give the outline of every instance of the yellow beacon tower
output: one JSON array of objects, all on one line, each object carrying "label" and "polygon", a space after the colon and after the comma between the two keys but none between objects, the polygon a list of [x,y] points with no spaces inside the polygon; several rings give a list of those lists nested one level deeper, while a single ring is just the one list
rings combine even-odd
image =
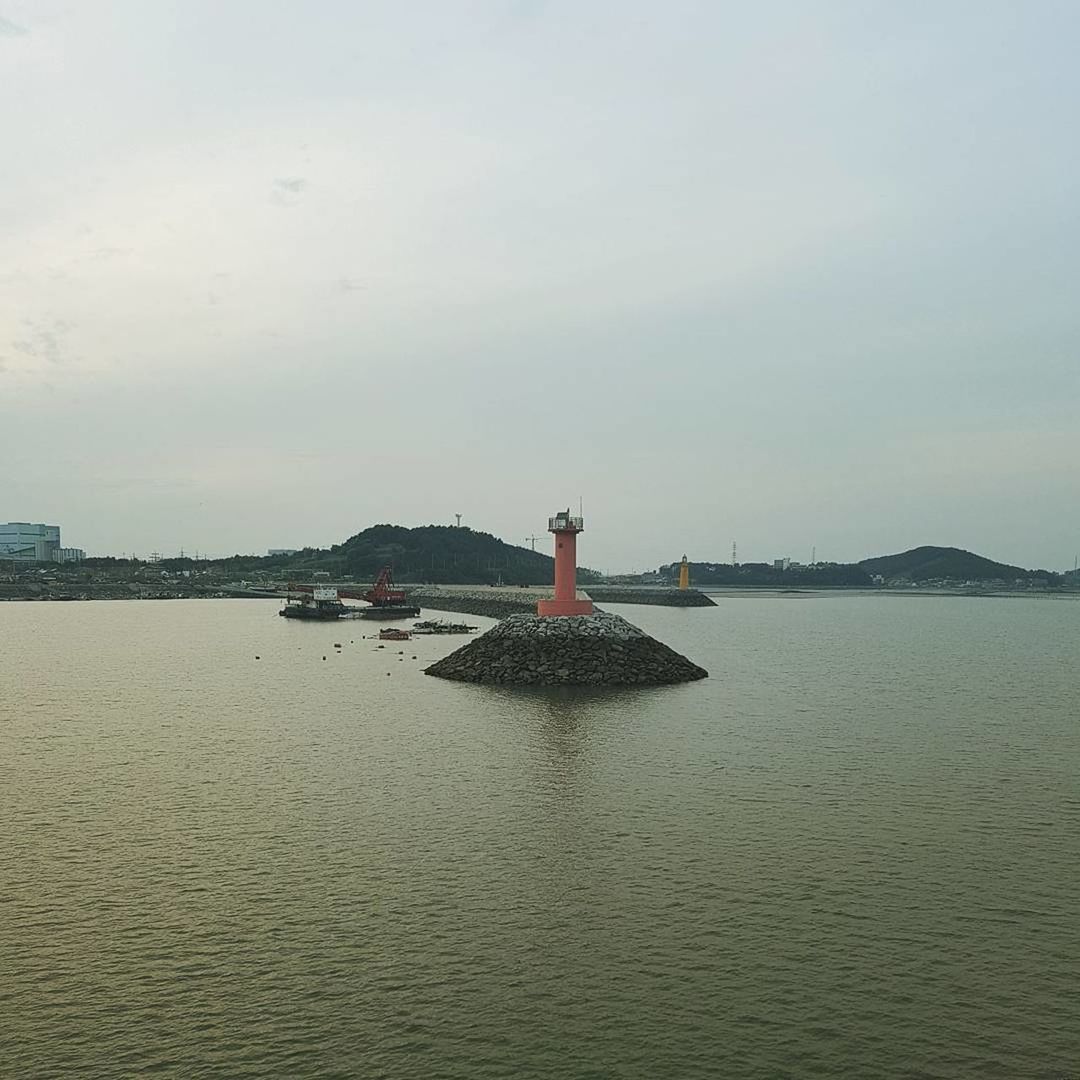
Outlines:
[{"label": "yellow beacon tower", "polygon": [[689,588],[689,568],[686,555],[684,554],[680,565],[679,574],[679,580],[678,589],[685,590]]}]

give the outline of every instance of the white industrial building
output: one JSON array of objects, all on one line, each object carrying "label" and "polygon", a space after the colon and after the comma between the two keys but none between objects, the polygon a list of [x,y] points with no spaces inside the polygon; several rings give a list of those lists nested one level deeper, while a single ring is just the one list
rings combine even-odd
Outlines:
[{"label": "white industrial building", "polygon": [[23,522],[0,523],[0,559],[22,562],[77,562],[86,556],[82,549],[60,547],[60,526]]}]

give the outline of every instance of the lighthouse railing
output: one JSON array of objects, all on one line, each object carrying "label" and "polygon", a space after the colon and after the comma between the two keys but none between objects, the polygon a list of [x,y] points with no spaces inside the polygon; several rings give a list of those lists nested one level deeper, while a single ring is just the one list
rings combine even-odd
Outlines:
[{"label": "lighthouse railing", "polygon": [[569,530],[583,531],[583,517],[574,517],[560,514],[549,518],[548,531]]}]

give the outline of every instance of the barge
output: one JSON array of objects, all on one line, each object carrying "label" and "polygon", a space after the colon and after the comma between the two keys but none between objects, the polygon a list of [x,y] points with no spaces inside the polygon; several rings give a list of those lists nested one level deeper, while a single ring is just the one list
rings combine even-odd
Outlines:
[{"label": "barge", "polygon": [[[391,567],[386,566],[381,571],[375,584],[363,592],[352,586],[317,585],[290,583],[287,588],[288,603],[278,614],[290,618],[326,620],[344,618],[374,619],[383,620],[414,618],[421,614],[420,606],[409,603],[404,590],[393,584]],[[366,601],[368,606],[360,607],[348,606],[341,602],[343,597]]]}]

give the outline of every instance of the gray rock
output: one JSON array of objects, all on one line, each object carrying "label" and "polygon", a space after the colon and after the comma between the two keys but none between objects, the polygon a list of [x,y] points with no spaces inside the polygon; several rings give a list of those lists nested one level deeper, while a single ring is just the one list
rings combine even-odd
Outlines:
[{"label": "gray rock", "polygon": [[484,634],[427,668],[425,672],[436,677],[481,683],[584,684],[668,684],[704,678],[709,673],[620,617],[601,611],[582,616],[541,617],[533,614],[513,614]]}]

